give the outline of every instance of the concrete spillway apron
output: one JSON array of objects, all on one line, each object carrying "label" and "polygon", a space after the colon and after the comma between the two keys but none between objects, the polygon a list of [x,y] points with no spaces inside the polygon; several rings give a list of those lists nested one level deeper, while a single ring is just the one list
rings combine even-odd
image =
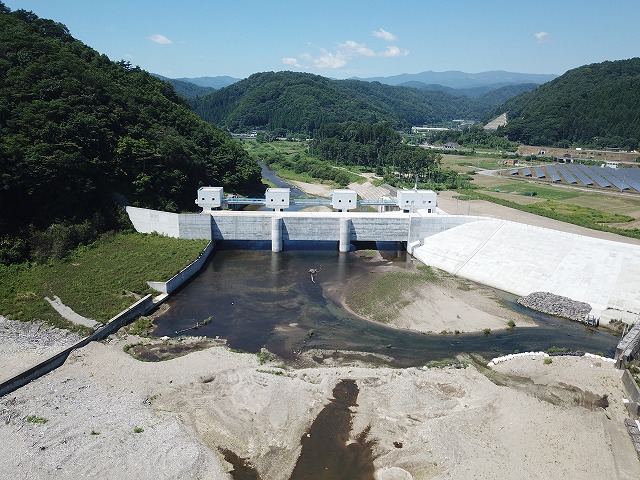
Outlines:
[{"label": "concrete spillway apron", "polygon": [[350,248],[351,232],[351,218],[341,218],[340,221],[339,244],[339,252],[346,253],[344,252],[349,252]]},{"label": "concrete spillway apron", "polygon": [[272,219],[272,239],[271,237],[272,243],[272,252],[278,252],[282,251],[283,246],[282,233],[282,217],[273,216]]}]

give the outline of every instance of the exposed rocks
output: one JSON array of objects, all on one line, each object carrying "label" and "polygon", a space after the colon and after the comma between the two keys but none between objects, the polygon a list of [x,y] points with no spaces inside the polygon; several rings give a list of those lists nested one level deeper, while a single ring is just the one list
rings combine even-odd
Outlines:
[{"label": "exposed rocks", "polygon": [[517,302],[522,305],[533,310],[577,321],[584,321],[591,310],[591,306],[587,303],[573,300],[567,297],[557,295],[547,292],[534,292],[525,297],[518,298]]}]

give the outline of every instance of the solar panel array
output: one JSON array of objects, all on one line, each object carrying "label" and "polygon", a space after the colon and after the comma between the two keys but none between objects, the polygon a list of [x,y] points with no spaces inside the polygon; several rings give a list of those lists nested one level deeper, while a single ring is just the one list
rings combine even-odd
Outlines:
[{"label": "solar panel array", "polygon": [[572,184],[577,184],[578,180],[572,175],[564,164],[558,164],[556,167],[557,171],[563,176],[567,183]]},{"label": "solar panel array", "polygon": [[546,165],[545,168],[549,178],[554,182],[561,182],[561,178],[556,171],[555,167],[552,163],[551,165]]},{"label": "solar panel array", "polygon": [[585,185],[590,186],[588,185],[593,185],[593,181],[590,179],[574,165],[572,164],[566,164],[566,166],[569,170],[579,181]]},{"label": "solar panel array", "polygon": [[534,167],[534,171],[537,178],[546,178],[546,176],[542,168],[542,167],[537,166],[539,167]]},{"label": "solar panel array", "polygon": [[599,187],[604,188],[608,188],[612,185],[608,182],[592,167],[580,164],[575,166],[585,174],[589,176]]},{"label": "solar panel array", "polygon": [[521,169],[512,169],[508,172],[512,175],[516,175],[520,174],[526,177],[548,178],[553,182],[565,182],[569,184],[582,184],[586,186],[591,186],[595,185],[602,188],[609,188],[613,187],[618,190],[622,191],[632,189],[640,193],[640,168],[622,168],[616,169],[608,167],[602,167],[579,164],[549,164],[544,166],[544,171],[542,166],[530,167],[525,167]]},{"label": "solar panel array", "polygon": [[629,187],[622,178],[618,178],[618,176],[613,173],[614,169],[598,168],[599,174],[607,180],[612,185],[620,191],[629,189]]},{"label": "solar panel array", "polygon": [[622,185],[640,192],[640,169],[631,168],[619,169],[614,169],[606,166],[603,170],[612,175],[617,177],[618,179],[622,181]]}]

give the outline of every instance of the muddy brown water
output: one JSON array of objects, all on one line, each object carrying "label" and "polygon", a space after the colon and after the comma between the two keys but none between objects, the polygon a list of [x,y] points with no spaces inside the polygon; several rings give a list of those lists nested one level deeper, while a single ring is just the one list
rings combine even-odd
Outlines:
[{"label": "muddy brown water", "polygon": [[[343,379],[333,388],[333,396],[301,438],[302,449],[289,480],[374,480],[374,459],[373,448],[376,442],[369,438],[370,426],[355,436],[351,435],[353,416],[352,408],[357,406],[359,390],[355,381],[350,379]],[[232,465],[231,476],[234,480],[261,480],[260,475],[250,459],[242,458],[229,449],[219,448],[225,460]],[[354,441],[349,441],[350,436],[354,437]]]},{"label": "muddy brown water", "polygon": [[313,479],[318,480],[374,480],[373,450],[374,441],[368,438],[369,428],[354,436],[355,441],[349,441],[352,425],[353,413],[351,408],[356,407],[359,390],[355,381],[346,379],[341,381],[334,387],[333,397],[316,418],[309,429],[301,439],[302,451],[289,480]]}]

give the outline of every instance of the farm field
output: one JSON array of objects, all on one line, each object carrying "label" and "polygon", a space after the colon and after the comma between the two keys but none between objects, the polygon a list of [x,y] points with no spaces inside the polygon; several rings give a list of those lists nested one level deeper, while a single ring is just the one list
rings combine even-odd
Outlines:
[{"label": "farm field", "polygon": [[473,188],[460,194],[462,199],[472,198],[491,202],[569,223],[599,230],[609,231],[640,239],[640,195],[632,193],[621,193],[614,190],[607,190],[590,187],[575,187],[532,178],[515,178],[509,175],[503,175],[498,171],[480,173],[477,167],[491,169],[506,169],[504,165],[490,168],[498,163],[498,159],[449,155],[443,155],[442,167],[469,174]]}]

